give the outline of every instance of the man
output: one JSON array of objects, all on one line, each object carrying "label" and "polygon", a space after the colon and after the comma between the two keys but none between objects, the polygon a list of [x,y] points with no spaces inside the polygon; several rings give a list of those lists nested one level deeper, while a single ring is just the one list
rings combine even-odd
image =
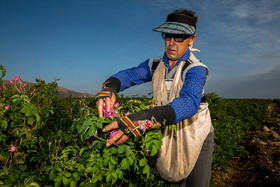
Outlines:
[{"label": "man", "polygon": [[[97,94],[96,104],[98,109],[99,116],[102,117],[103,113],[103,104],[106,103],[106,110],[110,109],[116,101],[116,94],[134,85],[138,85],[153,80],[153,87],[154,95],[159,102],[159,106],[148,110],[143,110],[122,118],[104,127],[103,131],[106,132],[115,129],[120,129],[112,138],[107,141],[106,146],[111,146],[113,143],[120,144],[124,142],[128,139],[140,136],[148,130],[155,128],[159,128],[159,124],[163,127],[173,124],[177,124],[191,118],[197,114],[202,103],[205,103],[204,91],[204,87],[210,73],[207,67],[198,60],[195,57],[191,52],[191,47],[194,43],[197,37],[195,34],[197,18],[194,12],[185,9],[175,10],[175,11],[168,15],[166,22],[153,30],[157,32],[161,32],[165,43],[165,52],[161,59],[149,59],[142,63],[137,67],[121,71],[106,80],[103,85],[102,91]],[[202,142],[196,159],[187,180],[182,183],[191,186],[209,186],[211,171],[212,159],[214,143],[214,130],[212,126],[207,128],[205,137]],[[182,74],[182,85],[175,89],[174,82],[175,77],[181,77]],[[157,91],[161,78],[165,84],[159,89],[164,89],[164,93]],[[183,62],[188,65],[184,66],[180,63]],[[176,98],[170,99],[171,95]]]}]

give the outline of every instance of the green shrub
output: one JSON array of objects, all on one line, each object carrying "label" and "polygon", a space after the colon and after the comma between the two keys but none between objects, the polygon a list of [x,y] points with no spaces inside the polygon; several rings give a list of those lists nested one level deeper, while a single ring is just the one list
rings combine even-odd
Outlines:
[{"label": "green shrub", "polygon": [[[97,111],[94,98],[56,98],[57,80],[50,83],[37,79],[36,84],[30,85],[22,84],[20,76],[11,81],[12,88],[3,87],[0,92],[0,184],[16,186],[139,186],[139,184],[146,186],[170,186],[165,181],[161,179],[155,167],[156,154],[161,145],[162,134],[160,130],[149,131],[144,136],[127,141],[123,144],[116,146],[106,147],[105,144],[111,133],[101,133],[103,127],[119,117],[152,107],[155,102],[152,98],[144,97],[118,97],[119,106],[114,108],[113,111],[119,110],[103,118],[98,118]],[[268,102],[267,100],[249,100],[227,99],[220,98],[217,94],[213,93],[207,95],[215,133],[214,165],[221,167],[226,167],[226,161],[236,156],[245,157],[248,153],[241,144],[249,130],[255,130],[260,128],[265,108]],[[5,69],[0,66],[2,73],[1,81],[5,74]]]}]

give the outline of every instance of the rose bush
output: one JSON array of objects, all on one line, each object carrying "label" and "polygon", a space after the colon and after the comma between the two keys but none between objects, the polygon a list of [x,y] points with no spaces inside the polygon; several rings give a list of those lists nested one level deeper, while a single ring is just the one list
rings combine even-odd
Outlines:
[{"label": "rose bush", "polygon": [[0,140],[1,144],[0,149],[0,160],[1,164],[0,175],[0,184],[24,186],[88,186],[135,185],[139,184],[154,185],[162,183],[154,166],[155,162],[155,155],[160,147],[162,134],[159,130],[148,132],[144,136],[128,141],[124,144],[116,146],[106,147],[105,143],[111,133],[101,133],[103,126],[112,122],[116,117],[120,117],[132,112],[151,107],[153,100],[140,101],[135,99],[130,101],[134,105],[123,106],[116,104],[114,109],[103,118],[98,118],[97,111],[90,101],[80,98],[69,98],[63,99],[55,96],[57,85],[57,80],[47,84],[42,80],[36,79],[37,84],[29,85],[23,84],[19,76],[9,81],[11,88],[4,87],[0,91],[1,98],[0,109]]},{"label": "rose bush", "polygon": [[[155,156],[161,145],[162,134],[160,130],[149,131],[144,136],[129,140],[123,144],[116,146],[106,147],[105,142],[114,132],[104,133],[100,131],[104,126],[121,117],[147,108],[154,107],[155,102],[152,98],[142,97],[125,98],[122,96],[117,99],[118,103],[108,112],[104,113],[105,118],[98,118],[97,111],[94,98],[57,98],[56,93],[58,80],[48,83],[42,80],[36,79],[36,84],[27,85],[22,82],[20,76],[16,76],[13,80],[8,81],[9,87],[3,86],[0,90],[0,185],[13,186],[139,186],[139,184],[146,186],[171,186],[168,182],[162,180],[155,168]],[[249,154],[242,145],[248,131],[259,129],[262,122],[265,109],[270,100],[256,100],[224,99],[211,92],[207,97],[215,130],[214,167],[226,168],[226,161],[234,157],[245,157]],[[0,84],[6,73],[4,67],[0,65],[1,73]],[[173,124],[170,128],[176,128]]]}]

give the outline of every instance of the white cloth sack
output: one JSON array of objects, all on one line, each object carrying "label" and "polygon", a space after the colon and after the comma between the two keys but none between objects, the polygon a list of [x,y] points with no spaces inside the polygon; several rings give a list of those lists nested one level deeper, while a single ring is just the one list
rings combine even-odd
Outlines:
[{"label": "white cloth sack", "polygon": [[[194,167],[200,153],[203,143],[209,133],[211,125],[211,121],[210,114],[208,107],[208,103],[201,103],[199,107],[198,111],[194,116],[176,124],[177,128],[176,134],[173,128],[170,132],[168,126],[163,128],[163,132],[162,145],[159,151],[157,160],[156,167],[160,174],[162,178],[168,181],[173,182],[177,182],[181,180],[186,178],[191,172]],[[168,98],[166,89],[165,76],[165,66],[162,60],[158,66],[153,75],[153,92],[155,100],[157,101],[159,106],[165,105],[171,102],[175,98],[179,97],[180,91],[182,87],[183,83],[181,79],[181,72],[184,65],[185,61],[180,62],[178,69],[175,75],[173,80]]]}]

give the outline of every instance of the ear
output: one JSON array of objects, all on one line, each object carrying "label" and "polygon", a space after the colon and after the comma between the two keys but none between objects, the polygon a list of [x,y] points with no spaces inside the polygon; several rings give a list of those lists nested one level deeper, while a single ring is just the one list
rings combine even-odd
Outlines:
[{"label": "ear", "polygon": [[196,35],[192,35],[189,39],[189,46],[192,46],[195,41],[197,37]]}]

